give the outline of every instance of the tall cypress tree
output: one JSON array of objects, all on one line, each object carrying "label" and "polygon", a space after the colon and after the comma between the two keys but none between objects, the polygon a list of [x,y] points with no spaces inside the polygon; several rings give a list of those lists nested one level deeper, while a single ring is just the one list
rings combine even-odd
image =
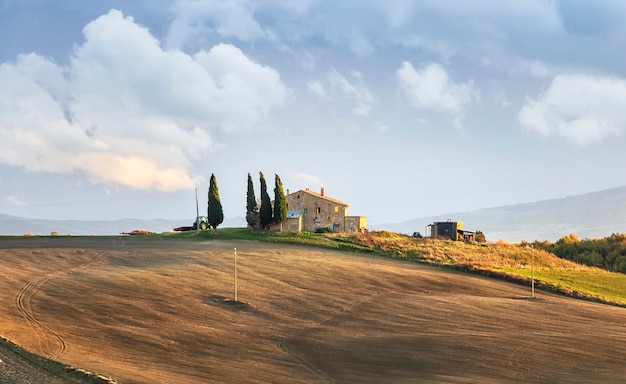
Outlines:
[{"label": "tall cypress tree", "polygon": [[280,224],[282,230],[282,223],[286,220],[288,210],[288,206],[286,198],[284,192],[282,182],[279,176],[275,174],[274,202],[274,215],[273,219],[275,223]]},{"label": "tall cypress tree", "polygon": [[222,206],[220,200],[218,188],[215,175],[211,174],[208,196],[208,206],[207,210],[209,226],[215,229],[222,223],[224,218]]},{"label": "tall cypress tree", "polygon": [[260,189],[261,196],[260,217],[260,221],[261,227],[265,229],[271,223],[272,219],[272,208],[270,198],[267,192],[267,185],[263,173],[259,171],[260,175]]},{"label": "tall cypress tree", "polygon": [[250,173],[248,173],[247,190],[247,199],[246,216],[246,220],[249,226],[254,229],[259,222],[259,214],[258,207],[254,190],[253,182]]}]

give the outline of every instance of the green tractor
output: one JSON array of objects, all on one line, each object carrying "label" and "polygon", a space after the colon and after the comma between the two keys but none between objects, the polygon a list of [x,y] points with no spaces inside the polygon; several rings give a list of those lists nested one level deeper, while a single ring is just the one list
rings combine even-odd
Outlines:
[{"label": "green tractor", "polygon": [[205,216],[198,216],[192,226],[183,226],[174,228],[173,230],[177,232],[195,230],[207,230],[209,227],[208,218]]},{"label": "green tractor", "polygon": [[193,229],[196,230],[196,229],[205,230],[209,228],[208,218],[205,216],[198,216],[196,219],[195,223],[193,225]]}]

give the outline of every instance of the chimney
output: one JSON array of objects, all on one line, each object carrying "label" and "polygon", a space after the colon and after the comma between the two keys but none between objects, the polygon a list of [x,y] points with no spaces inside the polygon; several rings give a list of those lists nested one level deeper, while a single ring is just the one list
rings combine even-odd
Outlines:
[{"label": "chimney", "polygon": [[324,187],[321,187],[321,191],[320,195],[323,196],[324,196]]}]

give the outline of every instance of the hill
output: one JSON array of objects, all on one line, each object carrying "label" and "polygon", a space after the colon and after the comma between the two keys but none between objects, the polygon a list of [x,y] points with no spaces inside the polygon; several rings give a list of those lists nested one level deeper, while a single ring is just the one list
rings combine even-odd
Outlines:
[{"label": "hill", "polygon": [[[466,243],[461,241],[441,240],[414,237],[385,231],[362,233],[340,233],[318,234],[307,232],[254,232],[241,228],[231,228],[217,231],[187,232],[163,235],[162,238],[181,238],[201,240],[251,240],[257,242],[284,243],[312,246],[335,250],[373,254],[415,262],[435,265],[449,269],[464,271],[514,282],[530,287],[533,275],[536,287],[569,296],[626,307],[626,274],[613,272],[597,267],[585,265],[555,255],[545,248],[546,243],[538,243],[533,250],[528,242],[513,244],[505,242],[485,243]],[[615,236],[610,240],[615,243],[623,236]]]},{"label": "hill", "polygon": [[[220,231],[162,236],[114,237],[9,237],[0,243],[0,266],[6,273],[0,284],[0,326],[6,338],[38,354],[128,383],[246,383],[253,382],[296,383],[455,383],[550,382],[587,383],[621,382],[626,374],[623,358],[626,348],[623,342],[624,309],[540,292],[536,300],[529,299],[527,287],[422,264],[358,253],[258,241],[207,240],[227,234]],[[442,249],[444,258],[456,244],[420,239],[402,238],[382,233],[376,236],[362,236],[361,242],[374,241],[377,247],[386,242],[409,242],[425,256],[432,245]],[[237,250],[238,301],[233,300],[233,248]],[[0,381],[14,373],[11,359],[0,364]],[[20,382],[56,383],[39,379]]]},{"label": "hill", "polygon": [[[117,235],[123,232],[128,232],[136,229],[140,229],[160,233],[171,231],[175,227],[192,224],[193,218],[177,220],[159,219],[145,220],[128,218],[124,219],[107,221],[103,220],[92,220],[88,221],[78,220],[47,220],[17,217],[13,216],[0,214],[0,235],[18,235],[31,234],[48,235],[55,231],[60,234],[83,235]],[[245,219],[238,217],[234,218],[226,218],[220,227],[224,228],[235,227],[246,227]]]},{"label": "hill", "polygon": [[[615,233],[626,233],[626,185],[607,190],[549,200],[481,209],[468,212],[447,213],[435,216],[419,217],[402,222],[373,225],[371,229],[407,234],[417,231],[424,233],[427,225],[437,221],[451,220],[464,222],[467,230],[481,230],[489,241],[504,240],[510,242],[541,240],[555,241],[564,236],[575,232],[580,239],[605,237]],[[192,224],[193,218],[177,220],[159,219],[148,220],[132,219],[124,219],[108,221],[46,220],[18,217],[0,214],[0,235],[49,234],[54,231],[62,234],[85,235],[113,235],[137,229],[142,229],[160,233],[171,231],[173,227]],[[243,217],[226,218],[220,228],[241,228],[247,226]]]},{"label": "hill", "polygon": [[373,229],[409,234],[415,231],[424,231],[426,226],[436,221],[444,221],[448,219],[464,222],[466,230],[482,230],[489,241],[504,240],[511,242],[542,240],[556,241],[561,237],[575,232],[580,238],[597,238],[609,236],[613,233],[626,233],[626,185],[602,191],[536,202],[481,209],[474,211],[453,213],[417,218],[398,223],[376,225]]}]

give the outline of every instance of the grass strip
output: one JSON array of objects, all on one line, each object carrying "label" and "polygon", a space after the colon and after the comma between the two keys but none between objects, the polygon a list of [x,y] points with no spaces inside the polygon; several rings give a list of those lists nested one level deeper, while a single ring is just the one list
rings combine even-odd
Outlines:
[{"label": "grass strip", "polygon": [[63,380],[70,380],[75,383],[77,382],[89,384],[117,384],[116,380],[105,376],[69,366],[61,363],[35,354],[21,347],[0,335],[0,347],[16,356],[23,361],[37,370],[43,370],[48,373]]}]

